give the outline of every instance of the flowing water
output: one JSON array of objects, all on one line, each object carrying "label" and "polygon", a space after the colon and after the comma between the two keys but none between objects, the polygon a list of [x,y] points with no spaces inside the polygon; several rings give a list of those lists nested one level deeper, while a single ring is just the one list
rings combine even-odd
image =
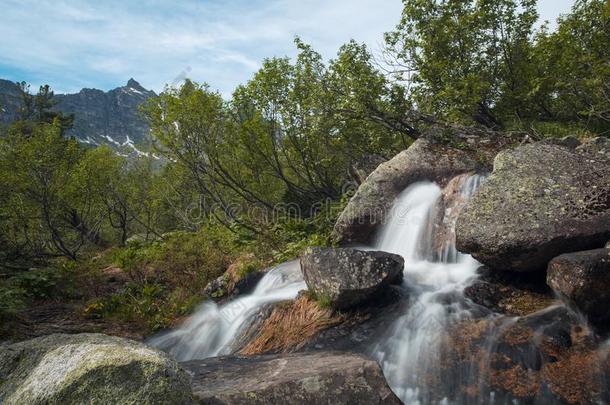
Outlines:
[{"label": "flowing water", "polygon": [[[402,255],[405,260],[405,287],[410,290],[410,302],[406,313],[398,317],[386,338],[379,342],[373,350],[374,357],[378,359],[393,390],[405,403],[431,403],[431,394],[423,388],[429,386],[420,379],[430,378],[438,364],[439,345],[448,326],[470,316],[469,307],[463,298],[462,292],[467,283],[474,275],[479,264],[468,255],[457,252],[453,232],[454,222],[447,223],[443,219],[451,217],[449,210],[459,208],[453,205],[444,210],[438,208],[442,190],[434,183],[419,183],[411,186],[402,193],[393,207],[388,224],[382,229],[375,245],[376,249]],[[465,200],[473,194],[481,180],[481,175],[461,179],[456,192],[458,198]],[[443,224],[449,228],[448,240],[439,241],[436,237]]]},{"label": "flowing water", "polygon": [[[404,256],[405,263],[403,288],[407,291],[403,313],[398,313],[387,333],[371,347],[371,355],[378,360],[392,389],[406,404],[448,403],[468,403],[469,399],[455,398],[451,401],[435,391],[433,380],[447,389],[462,382],[481,388],[481,369],[456,369],[449,377],[440,370],[444,339],[450,327],[458,323],[481,315],[482,308],[471,303],[463,294],[464,288],[475,279],[475,272],[479,265],[473,258],[457,251],[455,245],[455,224],[459,211],[476,190],[484,177],[464,175],[455,178],[443,189],[434,183],[424,182],[413,184],[399,196],[385,224],[380,230],[374,246],[362,248],[386,251]],[[242,331],[248,328],[265,305],[295,298],[300,290],[306,289],[297,260],[276,266],[266,274],[253,292],[222,305],[207,302],[180,328],[152,339],[148,342],[170,353],[181,361],[199,359],[232,353]],[[484,344],[492,351],[500,333],[515,322],[517,318],[502,318],[488,311],[482,316],[498,320],[495,329],[489,331]],[[481,389],[476,403],[517,403],[512,400],[496,398],[493,392]],[[536,347],[531,347],[531,358],[535,360],[539,357]]]},{"label": "flowing water", "polygon": [[252,293],[238,298],[220,306],[210,301],[204,303],[184,325],[174,331],[152,338],[148,343],[171,354],[180,361],[207,358],[230,353],[235,339],[258,312],[262,308],[266,305],[295,298],[299,291],[306,289],[300,270],[300,263],[296,260],[284,263],[268,271],[266,275],[262,278]]}]

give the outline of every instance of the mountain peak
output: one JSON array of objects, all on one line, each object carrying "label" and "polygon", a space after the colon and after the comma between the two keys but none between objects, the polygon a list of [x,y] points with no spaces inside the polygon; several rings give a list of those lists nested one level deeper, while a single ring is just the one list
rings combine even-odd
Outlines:
[{"label": "mountain peak", "polygon": [[135,79],[131,78],[130,78],[127,83],[127,85],[126,87],[138,90],[144,89]]}]

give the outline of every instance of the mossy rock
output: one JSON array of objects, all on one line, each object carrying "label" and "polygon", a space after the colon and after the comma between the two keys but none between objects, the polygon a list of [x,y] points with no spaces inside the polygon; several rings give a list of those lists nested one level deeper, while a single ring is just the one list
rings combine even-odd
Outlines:
[{"label": "mossy rock", "polygon": [[188,375],[177,363],[164,353],[134,341],[98,334],[80,334],[74,335],[54,334],[0,348],[0,403],[7,404],[151,404],[155,403],[174,404],[192,404],[192,394]]},{"label": "mossy rock", "polygon": [[493,172],[461,212],[456,225],[457,249],[469,253],[482,263],[496,270],[527,271],[545,271],[547,263],[558,254],[602,247],[610,237],[610,167],[608,161],[564,147],[545,143],[527,144],[501,153],[495,159]]}]

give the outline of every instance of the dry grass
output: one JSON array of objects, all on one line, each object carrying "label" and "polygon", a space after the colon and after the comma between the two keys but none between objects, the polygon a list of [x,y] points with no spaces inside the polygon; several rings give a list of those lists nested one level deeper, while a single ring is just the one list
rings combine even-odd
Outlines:
[{"label": "dry grass", "polygon": [[317,302],[306,295],[303,295],[293,302],[276,306],[270,316],[263,324],[257,337],[241,350],[239,354],[252,355],[271,352],[276,353],[297,350],[304,346],[307,342],[319,332],[344,321],[344,317],[335,313],[330,309],[320,307]]}]

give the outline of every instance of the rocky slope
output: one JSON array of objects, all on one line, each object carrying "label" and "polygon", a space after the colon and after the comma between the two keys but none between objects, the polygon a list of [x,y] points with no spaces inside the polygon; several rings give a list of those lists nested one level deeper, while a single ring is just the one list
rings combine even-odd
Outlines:
[{"label": "rocky slope", "polygon": [[[135,79],[130,79],[126,85],[106,92],[96,89],[90,89],[86,88],[75,94],[56,94],[57,110],[67,114],[75,114],[74,126],[66,135],[74,137],[83,143],[91,145],[107,145],[124,154],[142,154],[144,147],[148,142],[148,133],[149,129],[139,110],[140,106],[149,98],[155,96],[154,92],[143,88]],[[16,119],[18,110],[21,104],[20,93],[15,83],[0,79],[0,123],[7,124]]]}]

